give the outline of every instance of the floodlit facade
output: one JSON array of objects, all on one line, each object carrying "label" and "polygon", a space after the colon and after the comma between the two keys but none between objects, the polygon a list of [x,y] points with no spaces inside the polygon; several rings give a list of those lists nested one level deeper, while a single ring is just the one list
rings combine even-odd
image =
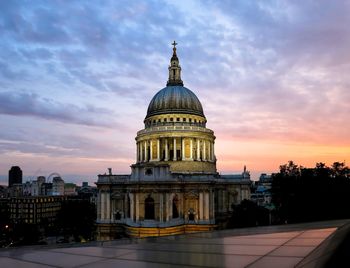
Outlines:
[{"label": "floodlit facade", "polygon": [[97,183],[98,191],[97,221],[98,231],[98,239],[103,240],[113,239],[120,233],[138,237],[167,235],[212,230],[226,221],[230,213],[232,205],[250,197],[250,175],[245,169],[242,174],[236,175],[220,176],[216,170],[215,139],[214,132],[206,127],[207,120],[201,103],[195,94],[189,89],[185,87],[181,78],[181,69],[176,49],[176,43],[174,42],[173,54],[170,61],[169,72],[169,78],[165,87],[155,94],[150,102],[144,122],[145,129],[138,131],[136,138],[136,163],[131,166],[131,175],[113,175],[110,168],[109,174],[99,175]]}]

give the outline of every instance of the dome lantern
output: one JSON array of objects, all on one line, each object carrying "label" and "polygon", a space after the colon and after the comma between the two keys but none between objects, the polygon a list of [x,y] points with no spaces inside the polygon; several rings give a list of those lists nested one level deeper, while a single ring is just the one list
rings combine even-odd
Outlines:
[{"label": "dome lantern", "polygon": [[181,79],[181,67],[180,67],[178,58],[176,52],[176,47],[177,43],[175,41],[172,43],[173,47],[173,54],[170,62],[170,66],[168,67],[169,73],[169,78],[167,84],[167,86],[183,86],[183,82]]}]

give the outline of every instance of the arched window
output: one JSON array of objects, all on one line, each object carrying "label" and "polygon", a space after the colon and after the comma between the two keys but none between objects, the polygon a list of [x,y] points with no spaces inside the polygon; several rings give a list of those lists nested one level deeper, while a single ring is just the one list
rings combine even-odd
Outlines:
[{"label": "arched window", "polygon": [[155,218],[154,199],[152,197],[148,196],[145,200],[145,219],[153,219]]},{"label": "arched window", "polygon": [[153,169],[152,168],[149,168],[145,169],[145,175],[148,175],[149,176],[153,174]]},{"label": "arched window", "polygon": [[177,195],[175,195],[173,199],[172,206],[172,218],[178,218],[179,216],[178,205],[179,201]]}]

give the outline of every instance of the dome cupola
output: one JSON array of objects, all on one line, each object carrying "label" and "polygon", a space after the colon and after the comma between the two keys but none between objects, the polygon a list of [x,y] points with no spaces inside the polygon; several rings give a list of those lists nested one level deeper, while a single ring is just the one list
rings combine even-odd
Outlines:
[{"label": "dome cupola", "polygon": [[166,114],[190,114],[205,117],[203,111],[202,105],[196,95],[189,89],[185,87],[181,78],[181,68],[179,64],[179,60],[176,53],[176,47],[177,43],[175,41],[172,43],[173,47],[173,54],[170,61],[169,72],[169,76],[166,87],[160,90],[152,99],[148,107],[147,114],[145,119],[155,115]]},{"label": "dome cupola", "polygon": [[151,116],[155,115],[175,113],[188,114],[198,115],[204,117],[203,109],[201,103],[197,97],[192,91],[185,87],[181,86],[167,86],[158,92],[152,99],[148,107],[146,119]]}]

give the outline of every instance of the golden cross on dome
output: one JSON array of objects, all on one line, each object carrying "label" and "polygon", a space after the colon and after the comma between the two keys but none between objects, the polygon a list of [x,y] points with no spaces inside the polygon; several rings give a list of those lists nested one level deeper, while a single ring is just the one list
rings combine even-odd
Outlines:
[{"label": "golden cross on dome", "polygon": [[177,48],[175,46],[179,43],[174,42],[176,41],[174,40],[175,41],[171,44],[175,47],[173,48]]}]

